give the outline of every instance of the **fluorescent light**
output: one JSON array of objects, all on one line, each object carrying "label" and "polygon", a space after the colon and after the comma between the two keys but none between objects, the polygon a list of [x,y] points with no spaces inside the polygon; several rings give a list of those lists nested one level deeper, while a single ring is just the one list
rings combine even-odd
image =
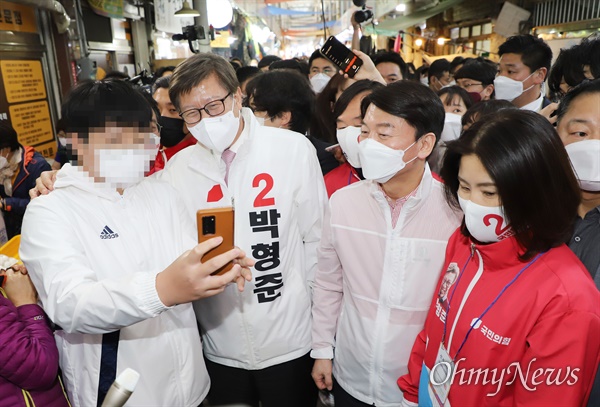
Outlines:
[{"label": "fluorescent light", "polygon": [[437,41],[438,45],[444,45],[444,44],[446,40],[446,39],[443,38],[443,37],[439,37]]},{"label": "fluorescent light", "polygon": [[420,47],[423,45],[423,40],[420,38],[419,38],[415,40],[415,46]]},{"label": "fluorescent light", "polygon": [[399,12],[403,12],[406,11],[406,4],[402,3],[396,6],[395,10]]}]

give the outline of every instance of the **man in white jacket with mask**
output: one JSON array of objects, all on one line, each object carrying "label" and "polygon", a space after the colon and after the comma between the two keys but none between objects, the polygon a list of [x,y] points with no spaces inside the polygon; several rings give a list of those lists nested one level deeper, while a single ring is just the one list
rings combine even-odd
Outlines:
[{"label": "man in white jacket with mask", "polygon": [[363,99],[361,106],[363,121],[359,153],[365,180],[340,189],[331,196],[324,220],[314,291],[313,312],[313,349],[310,355],[316,360],[312,375],[319,389],[332,389],[338,406],[398,406],[404,398],[395,381],[406,372],[411,345],[423,326],[443,264],[447,240],[460,223],[460,215],[449,208],[444,199],[442,184],[433,178],[426,160],[440,136],[444,122],[444,108],[438,96],[428,88],[410,81],[399,81],[374,91]]},{"label": "man in white jacket with mask", "polygon": [[211,54],[198,54],[182,62],[171,77],[170,97],[198,144],[175,155],[159,176],[180,191],[189,212],[194,213],[199,209],[234,205],[235,211],[235,243],[256,260],[253,279],[242,294],[233,289],[226,289],[222,295],[197,302],[195,308],[203,338],[204,352],[212,383],[208,401],[215,405],[243,403],[250,405],[304,407],[316,404],[317,391],[310,377],[312,362],[310,355],[310,319],[311,287],[316,264],[316,251],[321,233],[322,215],[326,199],[323,179],[313,146],[303,135],[284,129],[260,126],[250,109],[242,107],[241,94],[233,68],[224,58]]},{"label": "man in white jacket with mask", "polygon": [[140,372],[140,380],[127,405],[162,406],[198,406],[206,396],[210,382],[205,366],[191,301],[222,292],[227,284],[240,276],[240,265],[220,277],[209,275],[222,265],[244,254],[237,248],[209,262],[201,263],[202,254],[221,243],[220,237],[196,246],[194,222],[171,186],[155,179],[142,180],[158,145],[150,131],[151,108],[143,96],[124,81],[95,81],[81,84],[73,90],[63,107],[62,115],[66,122],[71,146],[77,155],[77,165],[66,164],[58,173],[54,193],[31,202],[25,215],[22,232],[20,255],[35,285],[44,308],[50,318],[59,328],[55,333],[65,385],[71,402],[76,407],[100,405],[116,376],[128,367]]},{"label": "man in white jacket with mask", "polygon": [[[195,303],[196,315],[201,329],[203,347],[211,382],[210,402],[214,405],[240,404],[268,407],[304,407],[316,404],[317,390],[310,376],[313,362],[309,354],[311,347],[311,288],[316,266],[316,251],[320,240],[323,211],[327,199],[322,175],[314,149],[306,137],[292,131],[259,125],[251,110],[241,107],[241,92],[233,69],[229,62],[218,56],[206,53],[194,55],[180,64],[172,74],[169,95],[191,133],[200,143],[176,154],[156,177],[166,181],[178,191],[190,216],[200,209],[235,206],[235,244],[256,260],[252,280],[241,295],[232,285],[218,296]],[[53,180],[47,174],[30,195],[46,194]]]}]

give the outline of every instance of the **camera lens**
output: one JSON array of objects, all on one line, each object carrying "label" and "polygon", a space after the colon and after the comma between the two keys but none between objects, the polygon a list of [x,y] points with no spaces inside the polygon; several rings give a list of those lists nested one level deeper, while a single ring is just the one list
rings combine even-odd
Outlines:
[{"label": "camera lens", "polygon": [[373,17],[373,14],[371,10],[363,9],[365,10],[360,10],[356,12],[354,17],[356,22],[358,23],[362,23],[367,21]]},{"label": "camera lens", "polygon": [[205,216],[203,217],[202,218],[202,234],[205,235],[209,235],[214,234],[216,233],[215,220],[215,216]]}]

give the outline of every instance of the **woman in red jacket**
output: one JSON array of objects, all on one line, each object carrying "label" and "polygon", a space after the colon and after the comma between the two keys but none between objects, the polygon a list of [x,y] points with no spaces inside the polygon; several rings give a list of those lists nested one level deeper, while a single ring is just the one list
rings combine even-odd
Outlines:
[{"label": "woman in red jacket", "polygon": [[37,305],[37,294],[24,266],[16,265],[6,271],[1,269],[0,276],[1,283],[0,297],[0,407],[27,407],[31,406],[66,407],[70,406],[58,377],[58,351],[47,319],[41,307]]},{"label": "woman in red jacket", "polygon": [[600,357],[600,295],[584,267],[564,243],[569,236],[579,201],[578,185],[560,138],[546,119],[535,113],[519,110],[507,110],[476,123],[455,142],[449,143],[441,174],[445,184],[447,199],[450,204],[463,210],[465,217],[462,225],[449,240],[444,269],[423,330],[414,343],[409,363],[409,373],[399,378],[398,384],[403,392],[405,405],[433,406],[541,406],[558,405],[581,406],[587,399]]}]

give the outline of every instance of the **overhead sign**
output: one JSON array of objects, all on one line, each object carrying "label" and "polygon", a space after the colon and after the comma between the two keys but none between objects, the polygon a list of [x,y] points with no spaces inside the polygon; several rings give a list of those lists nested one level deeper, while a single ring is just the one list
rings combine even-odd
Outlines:
[{"label": "overhead sign", "polygon": [[34,8],[27,6],[0,0],[0,31],[6,31],[29,32],[33,33],[37,32],[36,19]]},{"label": "overhead sign", "polygon": [[94,12],[98,14],[106,17],[115,18],[123,18],[123,14],[124,0],[87,0]]}]

